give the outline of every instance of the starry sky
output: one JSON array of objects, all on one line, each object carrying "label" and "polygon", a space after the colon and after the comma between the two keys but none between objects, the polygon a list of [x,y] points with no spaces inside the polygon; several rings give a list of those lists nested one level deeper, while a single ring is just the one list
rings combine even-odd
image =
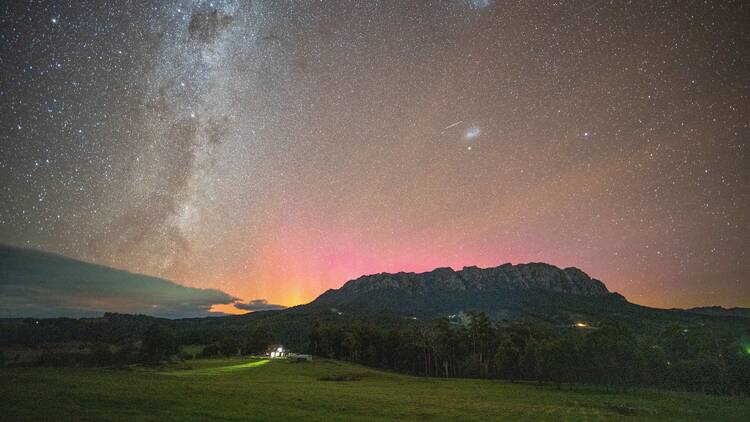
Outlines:
[{"label": "starry sky", "polygon": [[[425,271],[437,267],[532,262],[579,267],[636,303],[664,307],[708,305],[750,306],[750,47],[750,4],[743,1],[361,1],[214,1],[12,1],[0,5],[0,244],[41,250],[175,281],[185,286],[219,290],[246,302],[245,308],[302,304],[358,275],[388,271]],[[240,311],[226,303],[215,310]]]}]

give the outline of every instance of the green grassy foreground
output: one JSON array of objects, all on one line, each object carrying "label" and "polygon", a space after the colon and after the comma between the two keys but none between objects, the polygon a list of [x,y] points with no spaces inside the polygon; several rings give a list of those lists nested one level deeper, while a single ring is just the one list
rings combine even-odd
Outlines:
[{"label": "green grassy foreground", "polygon": [[[371,420],[394,419],[421,420],[553,420],[557,421],[608,420],[618,418],[646,420],[745,420],[750,413],[750,399],[743,399],[651,390],[637,390],[624,394],[607,393],[602,390],[586,387],[571,391],[557,390],[553,387],[488,380],[426,379],[382,372],[342,362],[321,360],[307,363],[290,363],[283,361],[225,359],[219,360],[190,361],[185,365],[153,369],[0,368],[0,420],[208,420],[273,420],[297,418],[308,420]],[[635,415],[623,416],[617,408],[624,404],[633,410]],[[322,379],[360,379],[356,381],[327,381]]]}]

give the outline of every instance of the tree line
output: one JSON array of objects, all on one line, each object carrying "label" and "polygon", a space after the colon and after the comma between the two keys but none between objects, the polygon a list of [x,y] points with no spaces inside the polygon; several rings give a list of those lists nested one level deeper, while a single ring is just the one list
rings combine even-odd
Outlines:
[{"label": "tree line", "polygon": [[[0,365],[17,364],[16,353],[12,350],[29,349],[39,351],[32,361],[22,360],[20,364],[55,366],[118,366],[138,363],[155,364],[168,360],[183,360],[229,356],[263,354],[270,343],[275,342],[270,328],[256,324],[229,324],[222,320],[202,324],[191,321],[177,321],[136,315],[106,314],[103,318],[77,319],[62,318],[42,320],[5,320],[0,328]],[[186,351],[185,346],[197,346],[193,351]]]},{"label": "tree line", "polygon": [[571,388],[578,383],[598,384],[610,389],[622,390],[632,386],[646,386],[721,394],[750,395],[750,328],[736,329],[722,323],[660,326],[644,323],[643,329],[616,321],[598,323],[580,327],[528,321],[514,322],[493,322],[484,313],[468,312],[460,323],[445,318],[430,322],[412,321],[407,324],[388,324],[373,316],[359,320],[320,318],[272,325],[265,322],[223,318],[179,321],[132,315],[109,314],[97,319],[7,320],[0,322],[0,365],[17,365],[14,348],[31,348],[42,352],[31,364],[66,366],[122,365],[136,363],[156,364],[165,360],[260,354],[265,352],[269,344],[281,342],[290,349],[410,374],[433,377],[499,378],[514,381],[539,381]]},{"label": "tree line", "polygon": [[532,381],[553,383],[559,387],[573,388],[576,383],[598,384],[612,390],[624,390],[632,386],[645,386],[719,394],[750,395],[750,351],[743,338],[712,333],[710,329],[669,327],[655,337],[638,337],[625,326],[614,321],[595,327],[587,326],[555,327],[529,323],[495,323],[482,313],[469,312],[464,323],[456,324],[445,318],[426,324],[404,329],[383,327],[363,322],[337,324],[315,322],[310,332],[309,351],[316,355],[345,360],[410,374],[435,377],[499,378],[514,381]]}]

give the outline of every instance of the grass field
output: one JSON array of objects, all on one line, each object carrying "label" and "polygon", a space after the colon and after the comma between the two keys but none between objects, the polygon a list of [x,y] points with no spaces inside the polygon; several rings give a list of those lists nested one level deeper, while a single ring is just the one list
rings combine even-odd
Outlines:
[{"label": "grass field", "polygon": [[[310,420],[372,420],[395,419],[420,420],[544,420],[567,421],[626,419],[651,420],[746,420],[750,414],[750,400],[651,390],[639,390],[618,394],[587,387],[570,392],[552,387],[487,380],[427,379],[381,372],[342,362],[321,360],[304,363],[261,360],[224,359],[191,361],[183,365],[153,369],[0,368],[0,420],[16,421],[31,420],[280,420],[295,418]],[[624,405],[635,414],[622,415]]]}]

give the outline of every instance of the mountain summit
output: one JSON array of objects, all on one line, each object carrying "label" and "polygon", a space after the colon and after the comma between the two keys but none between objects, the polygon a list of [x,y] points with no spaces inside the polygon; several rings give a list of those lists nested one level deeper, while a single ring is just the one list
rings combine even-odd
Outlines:
[{"label": "mountain summit", "polygon": [[466,267],[458,271],[448,268],[438,268],[432,271],[423,273],[383,273],[364,276],[347,282],[338,292],[342,294],[354,294],[386,289],[400,289],[402,293],[414,295],[424,295],[436,290],[443,291],[487,291],[509,289],[539,289],[588,296],[602,296],[610,293],[601,281],[593,279],[580,269],[572,267],[563,269],[544,263],[534,263],[514,265],[508,263],[497,267],[482,269],[475,266]]},{"label": "mountain summit", "polygon": [[619,294],[610,292],[602,282],[592,278],[579,269],[571,267],[563,269],[544,263],[506,264],[492,268],[465,267],[458,271],[448,268],[440,268],[424,273],[383,273],[365,276],[349,281],[339,289],[328,290],[312,304],[331,306],[355,306],[393,311],[405,314],[431,316],[471,309],[484,311],[497,317],[510,317],[522,309],[535,309],[552,301],[556,303],[626,301]]}]

